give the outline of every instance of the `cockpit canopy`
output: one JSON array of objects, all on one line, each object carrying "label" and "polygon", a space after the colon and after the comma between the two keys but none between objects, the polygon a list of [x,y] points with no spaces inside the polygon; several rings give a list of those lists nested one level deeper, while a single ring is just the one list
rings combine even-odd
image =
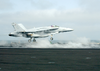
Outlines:
[{"label": "cockpit canopy", "polygon": [[55,25],[51,25],[51,27],[60,27],[56,25]]}]

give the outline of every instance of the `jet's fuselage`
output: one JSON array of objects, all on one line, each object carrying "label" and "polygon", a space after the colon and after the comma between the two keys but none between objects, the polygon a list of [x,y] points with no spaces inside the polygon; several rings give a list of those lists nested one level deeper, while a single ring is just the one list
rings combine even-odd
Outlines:
[{"label": "jet's fuselage", "polygon": [[[17,37],[21,37],[32,38],[42,38],[47,37],[54,34],[60,33],[73,31],[73,29],[69,28],[62,27],[56,26],[55,26],[41,27],[29,29],[27,29],[21,24],[17,25],[17,27],[14,23],[13,27],[14,25],[15,31],[10,33],[9,36]],[[20,27],[19,28],[19,26],[20,26]],[[21,27],[22,27],[22,28],[21,29]],[[17,31],[17,29],[18,29],[18,30]]]}]

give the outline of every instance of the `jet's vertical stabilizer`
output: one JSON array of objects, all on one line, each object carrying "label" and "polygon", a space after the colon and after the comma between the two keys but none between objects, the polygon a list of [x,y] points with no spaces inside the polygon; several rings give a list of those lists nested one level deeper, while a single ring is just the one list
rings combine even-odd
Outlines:
[{"label": "jet's vertical stabilizer", "polygon": [[26,31],[26,28],[21,24],[17,24],[13,23],[12,26],[14,27],[15,31]]}]

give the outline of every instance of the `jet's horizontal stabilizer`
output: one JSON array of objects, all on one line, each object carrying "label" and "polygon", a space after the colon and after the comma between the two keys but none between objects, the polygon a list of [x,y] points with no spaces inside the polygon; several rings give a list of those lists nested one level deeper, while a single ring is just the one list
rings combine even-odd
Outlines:
[{"label": "jet's horizontal stabilizer", "polygon": [[26,31],[26,28],[21,24],[17,24],[13,23],[12,26],[14,27],[15,31],[19,31],[17,32],[22,31]]}]

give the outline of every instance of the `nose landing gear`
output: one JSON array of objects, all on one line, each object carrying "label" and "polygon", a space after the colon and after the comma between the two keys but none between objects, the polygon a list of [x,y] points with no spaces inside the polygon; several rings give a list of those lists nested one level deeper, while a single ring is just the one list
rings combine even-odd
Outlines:
[{"label": "nose landing gear", "polygon": [[53,37],[51,37],[50,40],[53,40]]},{"label": "nose landing gear", "polygon": [[51,37],[50,40],[53,40],[53,35],[51,33]]}]

